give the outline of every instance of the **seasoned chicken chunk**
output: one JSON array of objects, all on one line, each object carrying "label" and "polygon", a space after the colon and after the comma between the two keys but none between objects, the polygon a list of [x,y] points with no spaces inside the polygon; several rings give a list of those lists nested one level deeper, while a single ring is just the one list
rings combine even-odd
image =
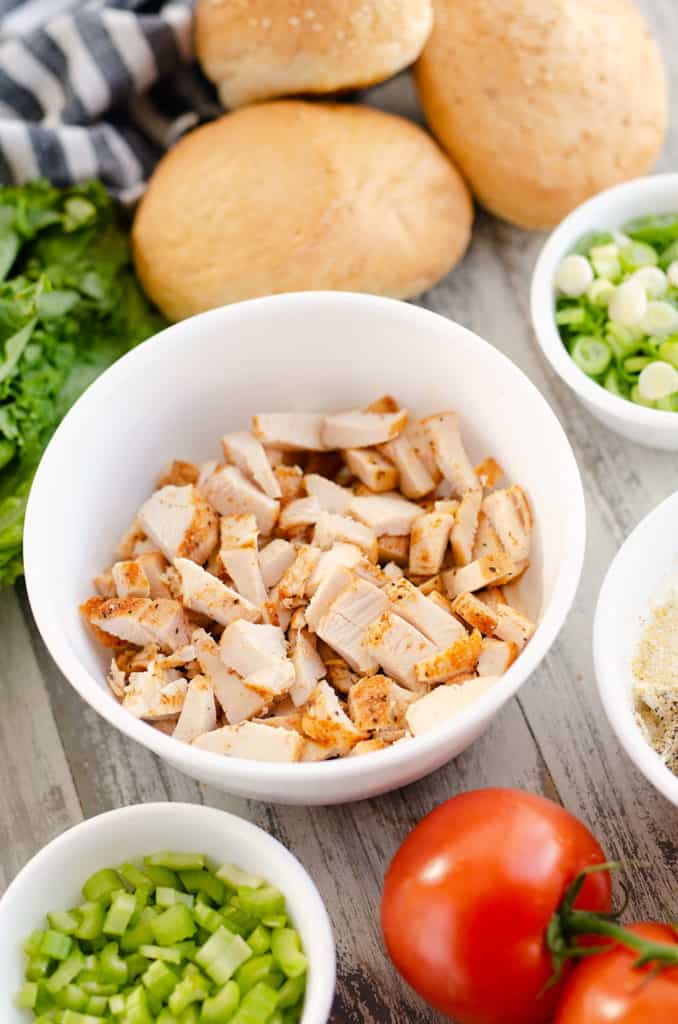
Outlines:
[{"label": "seasoned chicken chunk", "polygon": [[492,488],[504,477],[504,472],[501,466],[492,457],[488,457],[475,467],[475,473],[482,487],[486,489]]},{"label": "seasoned chicken chunk", "polygon": [[303,629],[297,635],[292,649],[291,658],[295,673],[295,680],[290,690],[290,696],[295,706],[300,707],[304,705],[320,679],[325,678],[326,674],[325,664],[318,654],[313,641],[307,630]]},{"label": "seasoned chicken chunk", "polygon": [[247,431],[227,433],[222,438],[222,443],[225,459],[238,468],[272,499],[279,499],[282,493],[279,481],[272,468],[265,450],[260,440]]},{"label": "seasoned chicken chunk", "polygon": [[504,554],[504,550],[499,537],[491,521],[482,510],[482,505],[478,520],[476,534],[474,540],[472,554],[472,560],[475,561],[480,559],[485,556],[496,557]]},{"label": "seasoned chicken chunk", "polygon": [[262,714],[266,708],[266,703],[262,696],[245,686],[240,676],[226,665],[222,659],[219,647],[212,637],[203,630],[195,630],[192,639],[201,671],[211,684],[217,699],[229,723],[235,724]]},{"label": "seasoned chicken chunk", "polygon": [[309,578],[306,588],[306,595],[313,596],[323,580],[327,576],[338,566],[344,566],[349,569],[355,567],[363,558],[363,553],[356,545],[337,542],[333,547],[322,552]]},{"label": "seasoned chicken chunk", "polygon": [[81,609],[86,619],[94,626],[108,634],[138,646],[156,643],[162,650],[171,651],[187,643],[190,638],[190,629],[182,608],[178,602],[166,599],[131,598],[121,599],[92,598],[83,605]]},{"label": "seasoned chicken chunk", "polygon": [[405,713],[408,707],[416,697],[412,692],[401,687],[391,679],[383,674],[361,678],[351,689],[348,696],[348,713],[356,728],[365,733],[373,733],[378,737],[385,731],[405,728]]},{"label": "seasoned chicken chunk", "polygon": [[476,628],[486,635],[492,635],[497,625],[497,617],[493,609],[473,594],[466,592],[458,595],[452,603],[452,611],[472,627]]},{"label": "seasoned chicken chunk", "polygon": [[532,522],[529,507],[523,491],[520,487],[514,486],[507,489],[495,491],[485,497],[482,506],[485,514],[492,524],[504,548],[516,564],[529,559]]},{"label": "seasoned chicken chunk", "polygon": [[447,648],[457,640],[466,635],[464,628],[449,612],[440,608],[406,578],[388,583],[383,591],[391,604],[393,611],[416,628],[440,650]]},{"label": "seasoned chicken chunk", "polygon": [[404,573],[402,568],[394,562],[388,562],[383,569],[383,573],[391,580],[398,580],[404,578]]},{"label": "seasoned chicken chunk", "polygon": [[156,483],[156,489],[160,489],[167,485],[184,486],[188,484],[195,484],[198,482],[200,471],[199,467],[193,463],[182,460],[174,460],[168,470],[163,473]]},{"label": "seasoned chicken chunk", "polygon": [[482,652],[482,636],[478,630],[474,630],[470,635],[465,633],[462,637],[456,640],[446,649],[435,653],[417,662],[415,666],[415,675],[418,682],[429,685],[446,682],[453,679],[457,676],[473,671]]},{"label": "seasoned chicken chunk", "polygon": [[278,518],[279,503],[249,481],[237,467],[228,465],[217,467],[204,483],[203,492],[208,502],[220,515],[227,516],[249,513],[255,514],[258,527],[263,535],[270,535]]},{"label": "seasoned chicken chunk", "polygon": [[217,577],[209,573],[190,560],[177,558],[174,564],[181,578],[182,600],[185,607],[208,617],[225,626],[238,619],[246,619],[253,622],[261,620],[261,609],[240,593],[227,586]]},{"label": "seasoned chicken chunk", "polygon": [[408,535],[416,518],[420,515],[421,510],[419,506],[405,499],[397,493],[386,493],[381,495],[369,496],[353,496],[348,508],[349,513],[361,522],[372,529],[377,536],[385,534],[395,536]]},{"label": "seasoned chicken chunk", "polygon": [[257,551],[253,548],[244,548],[227,550],[222,548],[220,554],[221,563],[233,582],[239,594],[258,608],[262,607],[268,599],[268,595],[262,575]]},{"label": "seasoned chicken chunk", "polygon": [[167,485],[154,493],[142,506],[138,514],[138,521],[155,546],[170,560],[176,557],[184,557],[200,563],[205,561],[217,543],[217,517],[193,484],[180,487]]},{"label": "seasoned chicken chunk", "polygon": [[455,597],[459,594],[466,592],[473,592],[488,586],[495,586],[504,581],[513,568],[513,561],[507,553],[494,556],[484,556],[458,569],[450,570],[442,574],[443,581],[447,592],[450,597]]},{"label": "seasoned chicken chunk", "polygon": [[473,548],[478,526],[478,520],[481,508],[482,498],[481,488],[467,490],[460,502],[451,531],[450,540],[452,551],[456,565],[464,566],[473,560]]},{"label": "seasoned chicken chunk", "polygon": [[259,551],[258,557],[264,583],[267,589],[274,587],[279,582],[286,570],[290,568],[296,557],[296,549],[289,541],[282,539],[275,539]]},{"label": "seasoned chicken chunk", "polygon": [[286,465],[276,466],[274,471],[281,490],[281,502],[284,504],[297,498],[303,496],[303,470],[297,465],[290,466]]},{"label": "seasoned chicken chunk", "polygon": [[110,689],[114,696],[120,700],[122,700],[127,682],[127,677],[125,673],[118,665],[115,658],[112,658],[107,677],[107,681]]},{"label": "seasoned chicken chunk", "polygon": [[318,502],[323,510],[344,515],[353,496],[351,491],[318,474],[307,474],[304,478],[304,485],[309,496],[314,497]]},{"label": "seasoned chicken chunk", "polygon": [[253,428],[255,434],[263,444],[284,451],[297,451],[301,450],[322,451],[327,447],[321,439],[321,430],[325,418],[322,414],[308,413],[281,413],[277,414],[262,414],[253,416]]},{"label": "seasoned chicken chunk", "polygon": [[107,570],[94,577],[93,582],[98,594],[102,597],[107,598],[119,596],[117,592],[116,584],[111,570]]},{"label": "seasoned chicken chunk", "polygon": [[176,716],[181,712],[184,702],[187,689],[186,680],[173,670],[166,671],[159,668],[153,661],[145,671],[131,673],[123,695],[122,706],[136,717],[148,720],[154,720]]},{"label": "seasoned chicken chunk", "polygon": [[479,483],[462,442],[460,433],[458,415],[453,412],[447,412],[424,419],[423,424],[429,439],[432,453],[440,471],[452,487],[454,496],[461,497],[468,491],[478,488]]},{"label": "seasoned chicken chunk", "polygon": [[305,618],[310,629],[316,632],[320,621],[329,610],[332,603],[340,593],[350,585],[352,580],[352,575],[344,565],[335,565],[320,581],[310,602],[305,610]]},{"label": "seasoned chicken chunk", "polygon": [[363,640],[365,647],[374,660],[380,665],[386,674],[413,691],[424,689],[415,676],[415,664],[437,653],[436,647],[426,637],[403,618],[391,611],[386,611],[368,628]]},{"label": "seasoned chicken chunk", "polygon": [[138,555],[136,561],[148,579],[151,598],[169,598],[173,596],[163,577],[168,567],[168,562],[159,550]]},{"label": "seasoned chicken chunk", "polygon": [[119,598],[136,597],[150,597],[150,583],[147,576],[142,567],[137,561],[121,561],[114,564],[111,570],[111,574],[115,585],[115,590]]},{"label": "seasoned chicken chunk", "polygon": [[396,438],[380,447],[381,452],[394,464],[398,472],[400,489],[405,497],[415,499],[420,498],[432,491],[436,484],[436,480],[430,474],[424,461],[419,457],[408,436],[408,429]]},{"label": "seasoned chicken chunk", "polygon": [[239,619],[225,629],[220,641],[221,657],[227,667],[238,673],[247,687],[251,689],[266,701],[277,699],[288,693],[295,679],[294,667],[287,656],[287,647],[283,631],[278,627],[266,624],[257,625]]},{"label": "seasoned chicken chunk", "polygon": [[509,605],[499,605],[496,610],[497,622],[494,632],[498,638],[515,644],[519,650],[522,650],[534,633],[536,628],[535,624],[528,618]]},{"label": "seasoned chicken chunk", "polygon": [[387,748],[390,744],[382,739],[374,738],[372,739],[359,741],[348,754],[347,756],[352,757],[375,752]]},{"label": "seasoned chicken chunk", "polygon": [[350,581],[332,602],[328,610],[317,625],[316,633],[355,670],[361,672],[374,672],[377,663],[368,653],[363,643],[363,637],[366,629],[388,606],[388,600],[381,589],[349,572]]},{"label": "seasoned chicken chunk", "polygon": [[459,685],[446,685],[437,687],[429,693],[415,701],[407,710],[406,719],[410,730],[414,736],[418,736],[442,724],[462,711],[490,689],[497,681],[496,677],[487,676],[481,679],[471,679]]},{"label": "seasoned chicken chunk", "polygon": [[336,693],[326,681],[321,680],[314,689],[304,709],[302,727],[305,734],[317,742],[329,744],[346,753],[359,741],[366,737],[354,724],[342,708]]},{"label": "seasoned chicken chunk", "polygon": [[382,444],[398,436],[407,423],[407,410],[402,410],[392,413],[376,413],[354,410],[327,416],[321,428],[321,438],[326,448],[335,449],[365,448]]},{"label": "seasoned chicken chunk", "polygon": [[501,676],[506,672],[515,659],[518,653],[518,647],[513,643],[487,637],[483,641],[483,649],[477,664],[478,676]]},{"label": "seasoned chicken chunk", "polygon": [[172,735],[183,742],[190,743],[198,736],[216,728],[216,710],[213,687],[207,678],[201,675],[196,675],[188,685],[182,709],[175,729]]},{"label": "seasoned chicken chunk", "polygon": [[[377,541],[375,533],[369,526],[343,515],[327,512],[322,512],[316,525],[313,536],[313,544],[317,547],[324,549],[329,549],[338,541],[354,545],[360,548],[373,563],[377,561]],[[353,498],[352,500],[370,500]]]},{"label": "seasoned chicken chunk", "polygon": [[259,532],[256,517],[252,512],[238,515],[225,515],[220,518],[220,551],[244,548],[250,548],[257,549],[258,537]]},{"label": "seasoned chicken chunk", "polygon": [[297,550],[295,560],[282,576],[279,585],[279,599],[283,606],[290,609],[301,606],[305,601],[307,589],[312,574],[320,558],[321,552],[318,547],[311,545],[301,545]]},{"label": "seasoned chicken chunk", "polygon": [[441,569],[451,531],[455,522],[454,516],[436,511],[419,515],[413,522],[410,536],[409,559],[409,573],[415,575],[436,575]]},{"label": "seasoned chicken chunk", "polygon": [[118,543],[116,550],[116,559],[124,561],[134,559],[140,554],[152,549],[154,545],[148,538],[137,518],[135,519]]},{"label": "seasoned chicken chunk", "polygon": [[282,532],[292,531],[298,528],[316,524],[322,511],[320,504],[314,496],[308,496],[294,499],[282,508],[277,528]]},{"label": "seasoned chicken chunk", "polygon": [[351,472],[372,492],[392,491],[398,485],[398,472],[395,466],[376,449],[366,448],[351,448],[343,452],[346,463]]},{"label": "seasoned chicken chunk", "polygon": [[300,759],[304,743],[302,736],[293,730],[271,727],[256,722],[243,722],[236,725],[230,725],[206,733],[193,740],[193,745],[199,749],[232,757],[252,760],[274,762],[294,762]]},{"label": "seasoned chicken chunk", "polygon": [[378,537],[378,558],[380,562],[388,561],[393,562],[402,568],[406,567],[408,563],[409,549],[411,538],[403,535],[399,536],[392,536],[387,534]]}]

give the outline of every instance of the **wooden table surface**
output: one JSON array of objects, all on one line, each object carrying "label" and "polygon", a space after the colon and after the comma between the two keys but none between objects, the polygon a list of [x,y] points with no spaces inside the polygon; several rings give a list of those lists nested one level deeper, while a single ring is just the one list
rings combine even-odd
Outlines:
[{"label": "wooden table surface", "polygon": [[[510,356],[532,379],[556,411],[574,447],[585,484],[588,513],[587,557],[578,596],[566,625],[546,661],[478,741],[451,764],[415,785],[371,801],[326,809],[273,806],[233,798],[187,779],[111,728],[80,700],[50,659],[33,624],[23,585],[0,592],[0,691],[4,696],[0,727],[0,892],[36,850],[70,825],[111,808],[135,802],[166,800],[202,802],[233,811],[270,831],[299,857],[316,880],[334,922],[338,955],[338,991],[332,1020],[338,1024],[426,1024],[443,1019],[428,1009],[400,982],[382,950],[378,921],[381,878],[392,855],[413,824],[441,801],[465,789],[495,785],[522,787],[558,800],[595,829],[611,858],[637,862],[628,916],[661,915],[663,902],[678,910],[675,874],[678,863],[678,813],[637,772],[621,750],[608,725],[595,688],[591,651],[592,613],[603,576],[620,543],[647,512],[678,487],[678,458],[627,443],[592,420],[572,393],[554,377],[541,358],[529,324],[528,286],[542,237],[520,231],[479,212],[472,245],[461,266],[420,300],[422,305],[465,324]],[[674,0],[644,0],[643,7],[657,31],[671,68],[674,104],[678,104],[678,63],[672,60],[672,43],[678,46],[678,3]],[[409,78],[404,75],[365,94],[366,101],[418,119],[419,115]],[[678,151],[678,113],[659,169],[674,169]]]}]

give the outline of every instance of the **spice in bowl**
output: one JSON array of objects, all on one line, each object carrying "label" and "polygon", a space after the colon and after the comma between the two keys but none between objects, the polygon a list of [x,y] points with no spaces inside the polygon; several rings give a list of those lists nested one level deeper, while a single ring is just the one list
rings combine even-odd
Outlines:
[{"label": "spice in bowl", "polygon": [[644,736],[673,772],[678,774],[678,589],[673,588],[663,601],[652,606],[651,617],[643,628],[632,665],[634,677],[634,700],[637,720]]}]

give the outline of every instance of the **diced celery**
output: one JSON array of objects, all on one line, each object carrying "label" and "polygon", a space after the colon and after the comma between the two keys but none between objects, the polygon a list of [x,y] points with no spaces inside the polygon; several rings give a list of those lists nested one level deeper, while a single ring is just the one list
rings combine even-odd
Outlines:
[{"label": "diced celery", "polygon": [[25,971],[25,978],[29,981],[39,981],[48,974],[50,966],[50,957],[38,954],[30,957],[27,963]]},{"label": "diced celery", "polygon": [[22,948],[25,953],[28,957],[40,954],[40,949],[44,935],[44,931],[36,928],[23,943]]},{"label": "diced celery", "polygon": [[276,888],[270,885],[266,885],[256,889],[250,888],[238,888],[238,895],[239,904],[243,910],[252,914],[261,919],[265,916],[281,914],[285,912],[285,900],[283,894]]},{"label": "diced celery", "polygon": [[184,958],[181,951],[175,947],[162,947],[149,944],[141,946],[139,949],[140,954],[150,960],[167,962],[170,963],[180,964]]},{"label": "diced celery", "polygon": [[147,874],[151,881],[155,886],[164,886],[170,888],[180,888],[181,883],[177,873],[167,868],[156,865],[144,864],[144,873]]},{"label": "diced celery", "polygon": [[260,983],[248,992],[243,998],[237,1011],[229,1024],[268,1024],[276,1009],[278,993],[264,983]]},{"label": "diced celery", "polygon": [[194,910],[194,918],[200,927],[211,933],[215,932],[218,928],[224,924],[224,920],[221,914],[217,911],[203,903],[196,903]]},{"label": "diced celery", "polygon": [[120,1016],[124,1013],[126,1004],[126,997],[121,993],[120,993],[113,996],[109,997],[109,1011],[115,1016]]},{"label": "diced celery", "polygon": [[71,950],[73,943],[70,937],[52,929],[49,929],[44,933],[40,949],[40,953],[45,956],[62,961],[66,959]]},{"label": "diced celery", "polygon": [[271,945],[271,931],[263,925],[258,925],[248,937],[246,941],[252,950],[254,955],[261,955],[269,950]]},{"label": "diced celery", "polygon": [[108,1007],[109,997],[96,995],[90,997],[85,1008],[86,1013],[101,1017],[105,1015]]},{"label": "diced celery", "polygon": [[155,960],[142,976],[141,981],[150,994],[160,1001],[164,1001],[174,990],[178,981],[177,977],[173,971],[165,964],[159,960]]},{"label": "diced celery", "polygon": [[55,1003],[61,1008],[82,1011],[86,1009],[90,997],[81,986],[71,983],[60,989],[55,993],[53,998]]},{"label": "diced celery", "polygon": [[145,989],[141,985],[132,991],[128,996],[125,1011],[124,1024],[155,1024],[149,1008],[148,1001]]},{"label": "diced celery", "polygon": [[[70,1010],[65,1010],[61,1019],[60,1024],[101,1024],[102,1019],[100,1016],[96,1016],[86,1013],[82,1013]],[[130,1022],[130,1024],[136,1024],[136,1022]],[[152,1021],[147,1023],[152,1024]]]},{"label": "diced celery", "polygon": [[221,880],[233,889],[238,889],[243,887],[252,888],[258,888],[264,885],[265,881],[262,877],[251,874],[230,863],[225,863],[220,867],[216,873],[216,877]]},{"label": "diced celery", "polygon": [[154,909],[148,907],[143,910],[137,923],[126,931],[120,940],[121,949],[127,953],[136,951],[143,945],[153,943],[154,938],[151,926],[151,921],[158,915]]},{"label": "diced celery", "polygon": [[101,952],[99,960],[102,978],[106,981],[122,985],[126,983],[128,976],[128,972],[126,962],[119,954],[118,944],[114,943],[108,943]]},{"label": "diced celery", "polygon": [[289,977],[297,977],[305,973],[308,967],[307,957],[302,953],[299,935],[293,928],[274,929],[271,939],[271,948],[273,956],[285,974]]},{"label": "diced celery", "polygon": [[184,887],[189,893],[201,893],[214,903],[221,905],[224,901],[226,893],[224,884],[217,876],[206,870],[179,871],[179,876]]},{"label": "diced celery", "polygon": [[89,901],[82,905],[78,908],[81,916],[81,921],[75,933],[76,938],[83,940],[91,941],[99,937],[102,933],[106,912],[104,907],[101,903]]},{"label": "diced celery", "polygon": [[72,935],[77,929],[80,923],[80,915],[75,911],[54,911],[47,914],[47,918],[51,928],[66,935]]},{"label": "diced celery", "polygon": [[85,883],[82,888],[83,895],[87,902],[98,902],[109,903],[113,893],[121,889],[122,882],[120,877],[116,871],[110,868],[105,868],[93,874]]},{"label": "diced celery", "polygon": [[185,939],[191,938],[196,933],[196,926],[190,911],[182,902],[170,907],[151,921],[151,928],[156,945],[165,946],[170,946]]},{"label": "diced celery", "polygon": [[263,925],[270,929],[282,928],[286,926],[288,922],[287,914],[279,914],[277,915],[266,915],[262,917],[261,922]]},{"label": "diced celery", "polygon": [[300,975],[296,977],[289,977],[278,991],[277,1006],[281,1009],[285,1009],[293,1006],[297,1004],[304,994],[306,983],[306,979],[304,975]]},{"label": "diced celery", "polygon": [[36,1005],[38,994],[38,984],[35,982],[26,982],[18,993],[16,1001],[18,1006],[22,1008],[33,1009]]},{"label": "diced celery", "polygon": [[231,932],[222,925],[197,952],[195,956],[195,961],[218,985],[224,985],[232,976],[237,969],[252,956],[252,950],[242,937]]},{"label": "diced celery", "polygon": [[80,949],[75,948],[69,955],[57,968],[46,983],[46,989],[52,994],[54,994],[74,980],[81,972],[84,968],[85,963],[85,959]]},{"label": "diced celery", "polygon": [[137,866],[131,863],[125,863],[118,868],[117,872],[130,889],[136,890],[141,887],[147,887],[152,884],[149,875]]},{"label": "diced celery", "polygon": [[170,1010],[176,1016],[182,1013],[189,1004],[205,1000],[209,994],[209,986],[207,980],[199,974],[192,974],[185,977],[178,983],[169,997],[168,1004]]},{"label": "diced celery", "polygon": [[169,907],[179,903],[184,903],[187,907],[192,908],[194,904],[194,896],[189,893],[169,888],[162,886],[158,886],[155,892],[155,900],[157,905],[163,907]]},{"label": "diced celery", "polygon": [[150,961],[138,953],[134,953],[127,957],[126,964],[127,964],[129,981],[133,981],[143,974],[150,965]]},{"label": "diced celery", "polygon": [[240,993],[238,985],[234,980],[231,980],[212,997],[205,1000],[202,1006],[201,1017],[201,1024],[223,1024],[223,1022],[228,1021],[238,1007],[240,1000]]},{"label": "diced celery", "polygon": [[103,932],[109,935],[120,936],[125,932],[128,926],[136,908],[135,896],[125,890],[119,890],[113,897],[103,925]]},{"label": "diced celery", "polygon": [[169,869],[176,872],[204,868],[206,865],[206,858],[204,854],[194,853],[182,853],[163,851],[144,857],[144,864],[151,867],[161,867]]}]

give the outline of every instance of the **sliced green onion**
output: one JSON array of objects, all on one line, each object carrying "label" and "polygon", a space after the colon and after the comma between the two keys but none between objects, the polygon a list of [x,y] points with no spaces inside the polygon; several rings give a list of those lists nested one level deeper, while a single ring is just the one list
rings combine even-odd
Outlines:
[{"label": "sliced green onion", "polygon": [[650,408],[654,408],[654,402],[646,399],[640,394],[637,383],[631,389],[629,397],[633,403]]},{"label": "sliced green onion", "polygon": [[639,241],[633,241],[629,245],[622,247],[619,251],[619,256],[622,267],[626,270],[635,270],[642,267],[656,265],[658,261],[658,255],[655,249],[649,244]]},{"label": "sliced green onion", "polygon": [[555,316],[557,324],[564,326],[567,325],[577,325],[583,323],[585,316],[585,312],[583,308],[576,306],[567,306],[557,311]]},{"label": "sliced green onion", "polygon": [[604,373],[611,361],[612,355],[610,347],[602,340],[591,337],[581,336],[576,341],[572,350],[572,357],[576,365],[585,373],[590,376],[598,376]]}]

